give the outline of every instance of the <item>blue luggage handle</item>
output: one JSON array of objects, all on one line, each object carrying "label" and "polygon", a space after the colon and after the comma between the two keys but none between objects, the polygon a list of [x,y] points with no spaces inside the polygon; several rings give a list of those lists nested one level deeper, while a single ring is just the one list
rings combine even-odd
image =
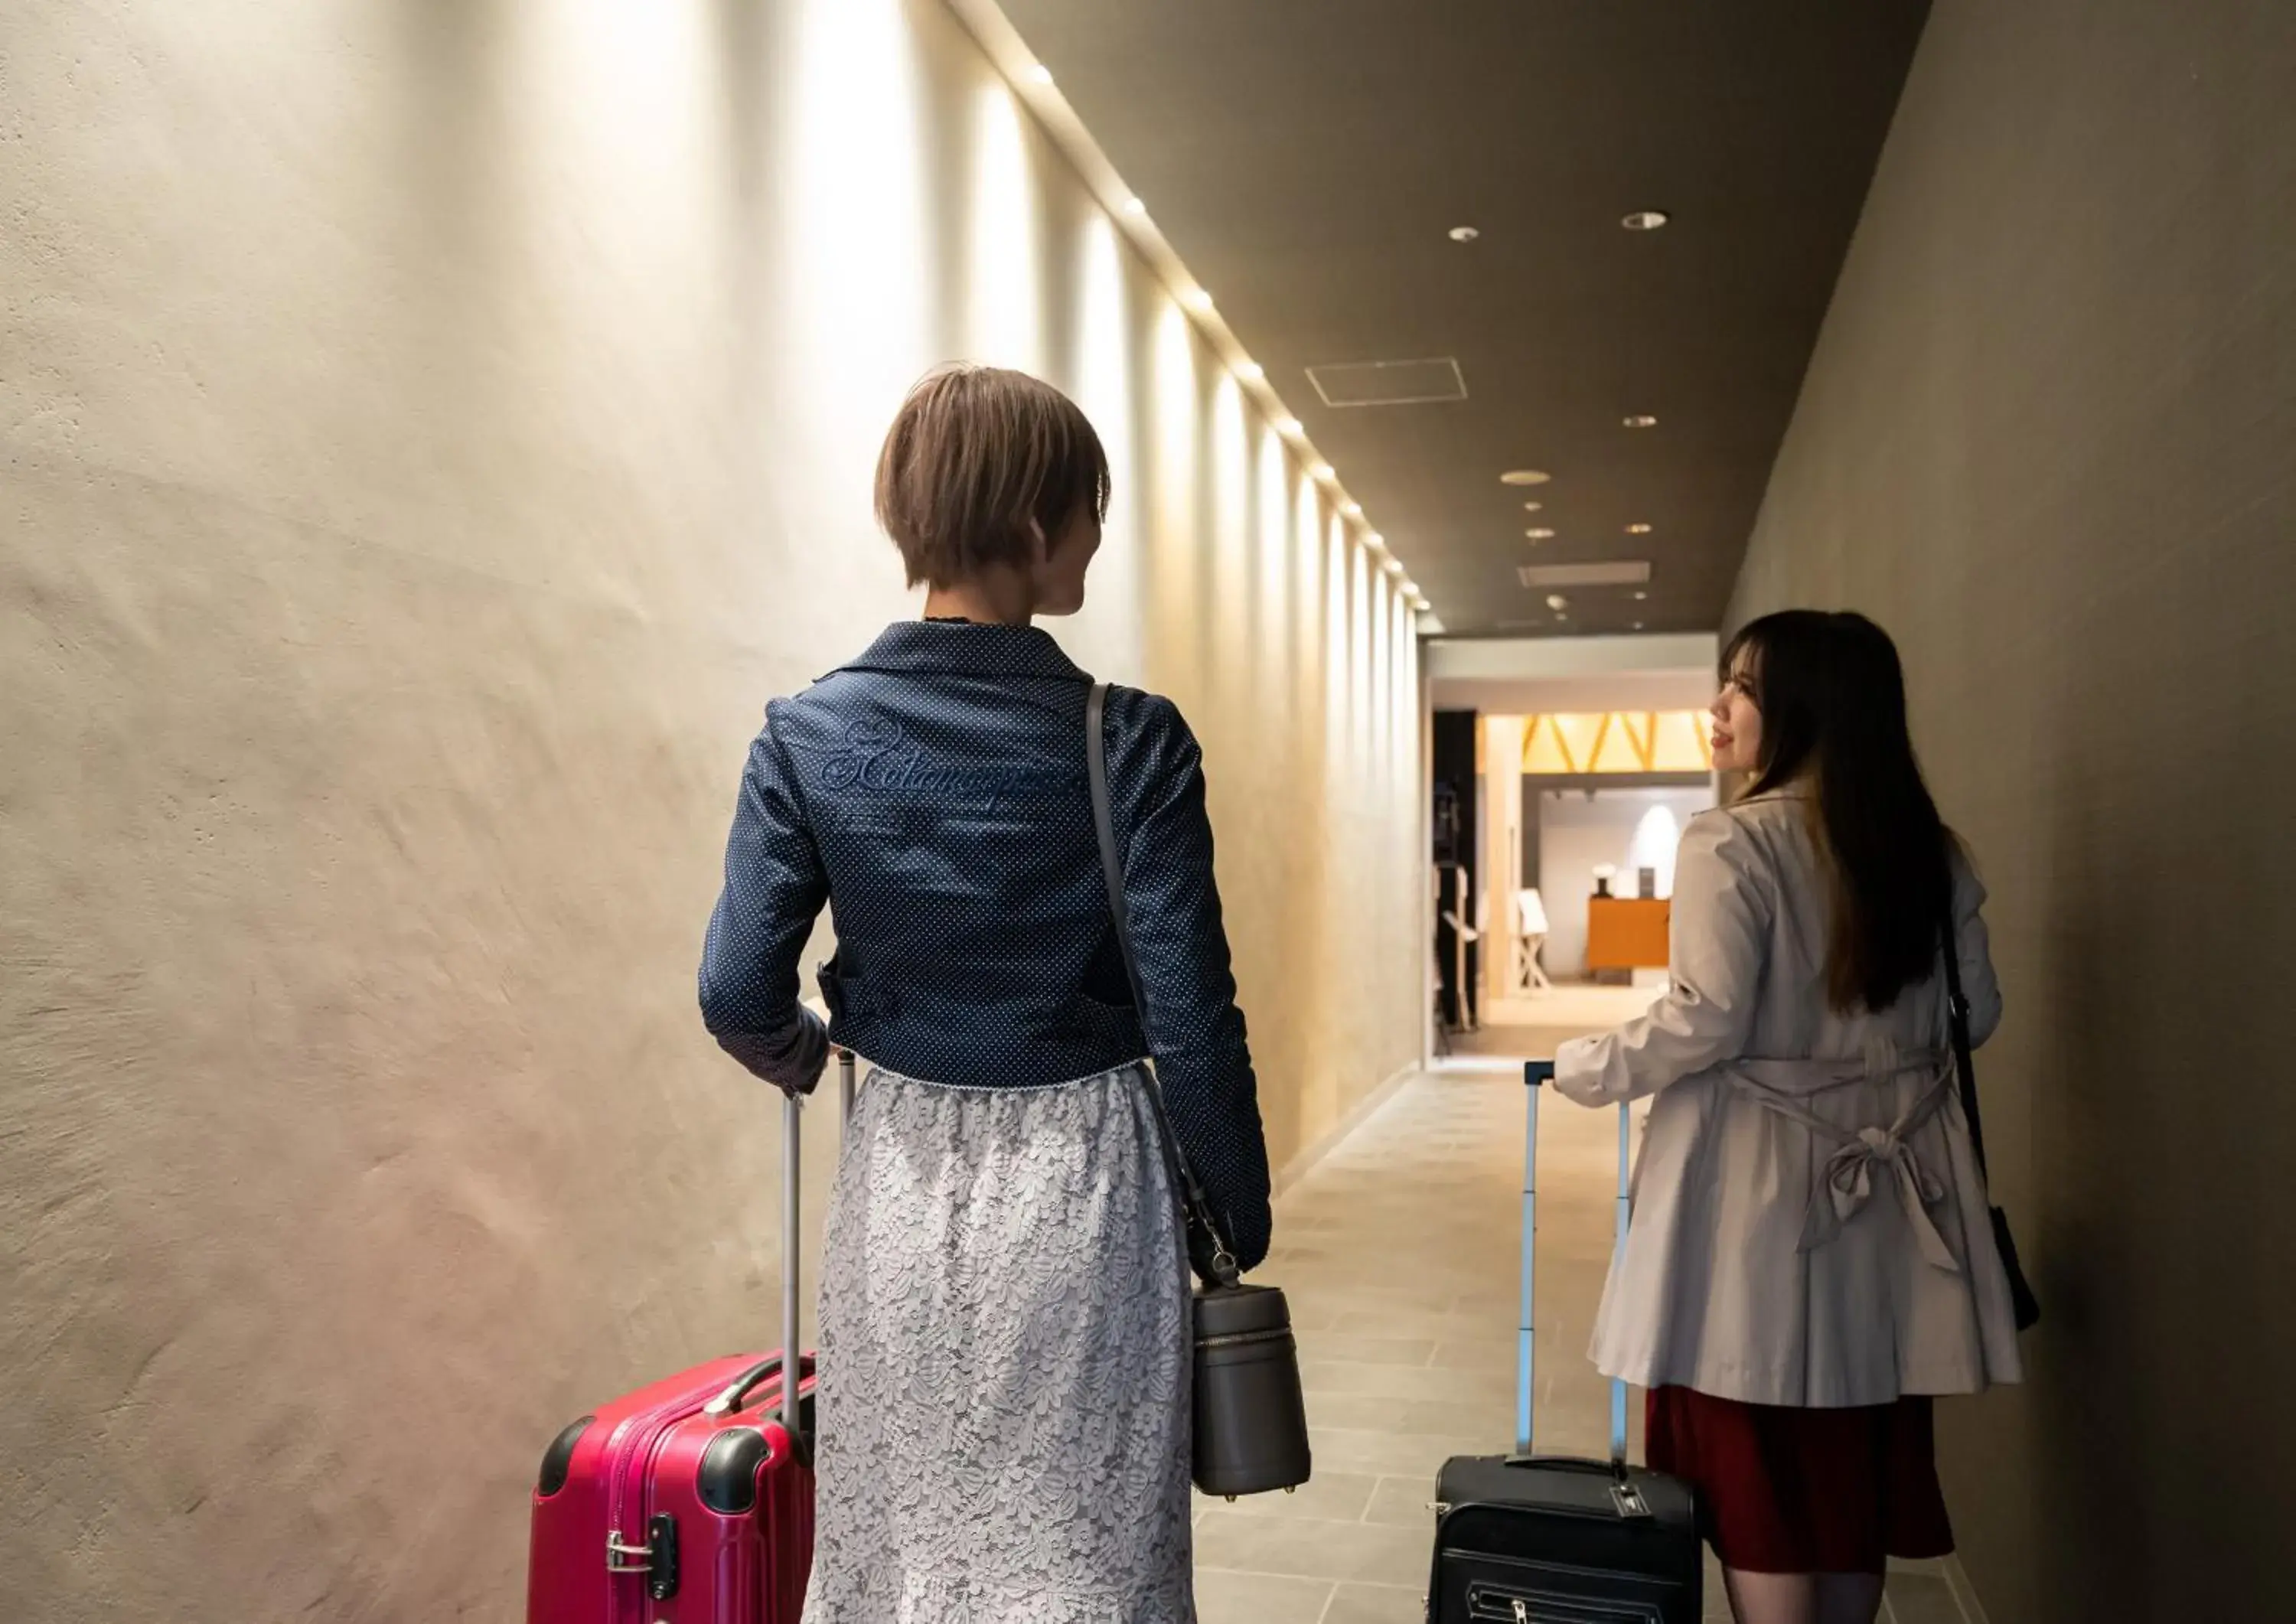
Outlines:
[{"label": "blue luggage handle", "polygon": [[[1527,1098],[1522,1213],[1516,1442],[1518,1456],[1528,1456],[1532,1453],[1535,1352],[1534,1283],[1535,1275],[1536,1180],[1539,1087],[1554,1080],[1555,1064],[1550,1060],[1526,1062],[1524,1069]],[[1612,1271],[1622,1263],[1628,1226],[1631,1150],[1631,1120],[1628,1104],[1619,1107],[1617,1186]],[[1613,1469],[1623,1469],[1626,1461],[1628,1432],[1627,1383],[1613,1379],[1611,1394],[1611,1454]]]}]

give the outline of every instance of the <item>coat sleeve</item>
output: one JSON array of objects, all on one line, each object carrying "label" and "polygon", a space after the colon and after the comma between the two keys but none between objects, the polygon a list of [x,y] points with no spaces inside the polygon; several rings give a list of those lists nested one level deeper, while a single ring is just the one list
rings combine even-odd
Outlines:
[{"label": "coat sleeve", "polygon": [[1960,979],[1969,1005],[1972,1046],[1984,1046],[1997,1030],[2003,1015],[2003,997],[1989,952],[1989,933],[1981,912],[1988,893],[1966,857],[1956,851],[1954,863],[1956,934]]},{"label": "coat sleeve", "polygon": [[1694,818],[1680,846],[1672,910],[1669,988],[1646,1014],[1608,1034],[1567,1042],[1558,1050],[1554,1081],[1559,1091],[1581,1104],[1601,1107],[1645,1096],[1745,1053],[1757,1012],[1773,905],[1755,841],[1727,811],[1713,811]]},{"label": "coat sleeve", "polygon": [[699,978],[700,1002],[706,1027],[726,1050],[755,1074],[789,1092],[808,1092],[816,1085],[828,1058],[827,1029],[799,997],[799,959],[828,893],[826,876],[769,710],[766,726],[750,747],[726,850],[724,888],[708,926]]},{"label": "coat sleeve", "polygon": [[1253,1072],[1214,874],[1213,843],[1200,748],[1177,708],[1160,697],[1135,694],[1110,717],[1111,809],[1123,860],[1125,896],[1145,1007],[1139,1013],[1173,1131],[1223,1226],[1240,1267],[1248,1271],[1264,1260],[1271,1241],[1270,1173]]}]

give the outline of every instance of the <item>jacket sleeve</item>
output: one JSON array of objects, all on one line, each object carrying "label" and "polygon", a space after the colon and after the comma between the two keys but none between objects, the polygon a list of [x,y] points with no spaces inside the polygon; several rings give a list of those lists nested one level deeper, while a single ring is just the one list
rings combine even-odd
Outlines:
[{"label": "jacket sleeve", "polygon": [[1693,820],[1680,848],[1672,910],[1669,988],[1645,1015],[1600,1037],[1572,1040],[1558,1049],[1554,1082],[1559,1091],[1581,1104],[1601,1107],[1645,1096],[1745,1053],[1758,1007],[1772,906],[1752,838],[1729,813],[1717,810]]},{"label": "jacket sleeve", "polygon": [[767,725],[750,747],[726,851],[724,888],[707,929],[699,980],[700,1002],[705,1024],[720,1046],[756,1075],[790,1092],[808,1092],[816,1083],[829,1054],[826,1028],[799,998],[799,959],[828,893],[826,878],[768,708]]},{"label": "jacket sleeve", "polygon": [[1249,1270],[1265,1259],[1271,1241],[1270,1177],[1263,1125],[1214,874],[1212,839],[1199,746],[1176,708],[1160,697],[1126,694],[1138,726],[1122,727],[1123,713],[1112,703],[1110,727],[1111,812],[1123,860],[1127,908],[1145,1000],[1143,1024],[1174,1134],[1220,1220],[1241,1267]]},{"label": "jacket sleeve", "polygon": [[1956,850],[1954,860],[1956,934],[1960,979],[1969,1006],[1972,1046],[1983,1046],[1997,1030],[2003,1015],[2003,998],[1989,952],[1989,933],[1981,912],[1988,892],[1965,857]]}]

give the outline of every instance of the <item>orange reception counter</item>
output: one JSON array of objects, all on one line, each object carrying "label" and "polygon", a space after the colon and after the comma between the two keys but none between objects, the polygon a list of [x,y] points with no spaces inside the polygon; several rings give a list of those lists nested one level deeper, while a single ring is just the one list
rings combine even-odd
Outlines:
[{"label": "orange reception counter", "polygon": [[1589,898],[1586,962],[1590,971],[1665,968],[1669,963],[1670,901],[1597,897]]}]

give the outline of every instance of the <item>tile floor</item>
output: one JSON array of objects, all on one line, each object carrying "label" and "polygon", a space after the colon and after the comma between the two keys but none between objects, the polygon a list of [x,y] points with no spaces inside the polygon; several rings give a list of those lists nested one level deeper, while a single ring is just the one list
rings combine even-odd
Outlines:
[{"label": "tile floor", "polygon": [[1485,1030],[1512,1027],[1561,1028],[1578,1032],[1604,1029],[1645,1012],[1663,990],[1663,986],[1621,986],[1564,980],[1541,991],[1485,999],[1480,1005]]},{"label": "tile floor", "polygon": [[[1421,1624],[1431,1549],[1433,1477],[1454,1453],[1501,1453],[1512,1448],[1521,1161],[1526,1103],[1519,1063],[1463,1059],[1416,1078],[1278,1203],[1277,1244],[1264,1277],[1286,1288],[1296,1316],[1316,1462],[1316,1480],[1295,1495],[1199,1504],[1196,1591],[1203,1624]],[[1615,1120],[1545,1094],[1541,1124],[1536,1430],[1540,1448],[1595,1456],[1607,1451],[1607,1387],[1584,1356],[1610,1250],[1616,1147]],[[1885,1624],[1958,1624],[1961,1616],[1941,1577],[1912,1571],[1893,1577]],[[1727,1619],[1718,1578],[1710,1568],[1707,1616]]]}]

